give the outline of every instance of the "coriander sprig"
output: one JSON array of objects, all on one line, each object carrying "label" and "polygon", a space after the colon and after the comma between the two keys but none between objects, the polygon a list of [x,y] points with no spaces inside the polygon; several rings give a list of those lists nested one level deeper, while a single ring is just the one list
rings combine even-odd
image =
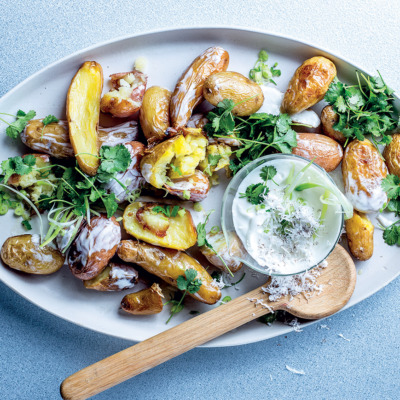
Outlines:
[{"label": "coriander sprig", "polygon": [[6,135],[12,138],[16,139],[20,133],[24,130],[29,121],[36,116],[36,111],[31,110],[27,113],[21,110],[18,110],[16,116],[9,114],[4,113],[0,113],[1,115],[5,115],[15,117],[16,119],[14,122],[10,123],[0,117],[0,120],[8,125],[6,129]]},{"label": "coriander sprig", "polygon": [[[397,175],[389,174],[383,179],[381,184],[382,188],[386,193],[388,197],[389,201],[387,205],[388,210],[395,213],[395,216],[400,217],[400,179]],[[400,219],[388,226],[383,228],[383,238],[385,242],[389,245],[394,245],[396,244],[400,246]]]},{"label": "coriander sprig", "polygon": [[178,276],[177,281],[177,287],[184,292],[182,296],[179,301],[175,300],[171,300],[163,305],[165,305],[170,303],[174,304],[173,305],[170,312],[170,316],[166,322],[167,325],[173,316],[182,311],[183,307],[182,303],[187,293],[193,294],[198,292],[202,286],[202,282],[197,277],[198,272],[194,269],[185,269],[185,275]]}]

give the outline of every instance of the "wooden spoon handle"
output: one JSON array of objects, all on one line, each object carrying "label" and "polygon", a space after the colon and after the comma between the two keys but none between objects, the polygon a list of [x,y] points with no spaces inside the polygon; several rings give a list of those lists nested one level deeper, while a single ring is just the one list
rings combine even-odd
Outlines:
[{"label": "wooden spoon handle", "polygon": [[[81,370],[65,379],[61,386],[61,394],[64,400],[83,400],[88,398],[175,357],[246,323],[256,318],[266,314],[272,309],[279,309],[281,304],[268,302],[260,287],[225,304],[205,313],[111,356]],[[261,305],[255,306],[254,302],[249,301],[249,298],[262,299],[264,304],[268,304],[271,308],[266,308]]]}]

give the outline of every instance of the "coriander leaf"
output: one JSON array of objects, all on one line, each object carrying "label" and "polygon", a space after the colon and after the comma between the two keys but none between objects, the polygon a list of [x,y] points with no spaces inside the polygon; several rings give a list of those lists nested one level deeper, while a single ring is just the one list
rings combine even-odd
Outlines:
[{"label": "coriander leaf", "polygon": [[217,106],[220,109],[222,109],[227,112],[231,112],[235,106],[235,102],[233,100],[229,99],[224,99],[224,100],[218,103]]},{"label": "coriander leaf", "polygon": [[395,199],[400,196],[400,178],[397,176],[392,174],[388,174],[382,181],[381,185],[382,189],[386,192],[389,199]]},{"label": "coriander leaf", "polygon": [[117,210],[118,208],[118,204],[116,200],[116,197],[114,193],[110,193],[102,199],[103,203],[107,213],[107,218],[111,218]]},{"label": "coriander leaf", "polygon": [[394,212],[396,216],[400,216],[400,200],[396,200],[390,199],[387,206],[387,210],[391,212]]},{"label": "coriander leaf", "polygon": [[48,115],[44,118],[43,118],[42,122],[44,126],[46,126],[51,123],[55,123],[59,122],[59,119],[53,115]]},{"label": "coriander leaf", "polygon": [[239,197],[242,198],[247,198],[247,201],[254,205],[257,205],[262,203],[264,199],[264,196],[268,193],[269,189],[269,188],[262,183],[258,183],[256,184],[252,184],[247,187],[245,193],[240,193]]},{"label": "coriander leaf", "polygon": [[276,122],[276,127],[279,133],[286,133],[290,129],[291,119],[289,115],[287,114],[280,114]]},{"label": "coriander leaf", "polygon": [[327,92],[326,93],[324,98],[325,100],[326,101],[332,105],[336,102],[339,96],[343,96],[344,94],[344,86],[342,82],[341,82],[336,78],[335,78],[330,85]]},{"label": "coriander leaf", "polygon": [[385,229],[383,233],[383,236],[385,243],[391,246],[396,244],[400,245],[400,226],[398,225],[392,225],[392,226]]},{"label": "coriander leaf", "polygon": [[2,171],[3,176],[4,174],[3,181],[8,183],[8,179],[14,174],[25,175],[31,172],[36,162],[36,157],[32,155],[28,155],[23,158],[19,156],[9,158],[1,163]]},{"label": "coriander leaf", "polygon": [[199,291],[201,286],[202,286],[202,282],[198,279],[194,279],[193,281],[188,284],[188,288],[187,289],[189,293],[193,294]]},{"label": "coriander leaf", "polygon": [[209,154],[208,157],[208,164],[211,166],[215,166],[217,165],[219,161],[222,157],[221,155],[217,155]]},{"label": "coriander leaf", "polygon": [[18,110],[17,115],[17,119],[7,127],[6,132],[7,136],[12,137],[10,138],[16,139],[20,133],[24,130],[29,121],[35,117],[36,113],[35,111],[31,110],[27,113],[23,112],[22,110]]},{"label": "coriander leaf", "polygon": [[177,285],[178,289],[182,290],[186,290],[187,289],[187,285],[188,283],[186,279],[183,275],[179,275],[177,279]]},{"label": "coriander leaf", "polygon": [[197,275],[197,271],[193,269],[188,269],[185,271],[185,275],[188,282],[189,282],[193,281],[196,277]]},{"label": "coriander leaf", "polygon": [[100,152],[101,163],[98,169],[96,177],[99,181],[105,183],[114,177],[117,172],[123,172],[127,170],[131,162],[131,156],[129,151],[123,144],[119,144],[113,147],[109,146],[101,146],[99,154]]},{"label": "coriander leaf", "polygon": [[261,169],[260,177],[265,181],[271,180],[274,178],[277,173],[277,171],[275,167],[273,166],[266,166]]}]

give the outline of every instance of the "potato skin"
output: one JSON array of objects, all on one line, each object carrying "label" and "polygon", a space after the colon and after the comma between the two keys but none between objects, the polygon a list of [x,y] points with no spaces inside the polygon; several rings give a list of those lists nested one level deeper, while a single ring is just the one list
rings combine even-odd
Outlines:
[{"label": "potato skin", "polygon": [[147,208],[157,206],[166,206],[166,204],[156,203],[151,203],[133,202],[125,210],[123,216],[123,226],[128,233],[136,238],[152,244],[179,250],[185,250],[197,243],[197,231],[191,215],[189,211],[185,209],[185,213],[182,217],[179,214],[175,217],[165,217],[164,214],[154,214],[155,223],[162,218],[162,222],[166,222],[166,229],[163,235],[157,233],[155,227],[153,230],[149,227],[145,227],[138,218],[138,212],[142,211],[142,208]]},{"label": "potato skin", "polygon": [[332,139],[324,135],[311,133],[297,133],[297,147],[292,150],[292,154],[298,155],[310,160],[314,160],[315,163],[323,168],[328,172],[335,170],[343,159],[343,150],[339,143]]},{"label": "potato skin", "polygon": [[392,142],[386,146],[383,152],[383,156],[390,174],[396,175],[400,178],[400,133],[397,133],[392,136]]},{"label": "potato skin", "polygon": [[1,258],[6,265],[13,269],[31,274],[44,275],[51,274],[59,270],[64,265],[64,257],[62,253],[50,246],[40,247],[39,235],[26,234],[17,236],[9,237],[4,243],[1,250]]},{"label": "potato skin", "polygon": [[346,236],[347,234],[349,248],[353,256],[359,260],[363,261],[367,260],[371,258],[373,254],[373,247],[374,249],[373,241],[374,227],[370,220],[368,219],[366,215],[355,210],[354,209],[353,217],[345,221]]},{"label": "potato skin", "polygon": [[90,226],[86,223],[81,229],[71,246],[68,256],[67,262],[71,271],[76,278],[83,280],[89,280],[101,273],[115,253],[121,238],[121,229],[119,224],[113,216],[109,220],[104,214],[91,219]]},{"label": "potato skin", "polygon": [[342,171],[345,193],[355,209],[363,213],[377,212],[383,205],[387,201],[387,197],[381,186],[381,181],[387,176],[387,168],[376,148],[369,140],[365,139],[364,141],[353,140],[346,148],[343,159],[342,166]]},{"label": "potato skin", "polygon": [[138,273],[135,268],[130,265],[121,263],[114,262],[110,262],[104,270],[98,275],[92,279],[83,281],[85,288],[100,291],[119,291],[129,289],[135,286],[138,280]]},{"label": "potato skin", "polygon": [[311,107],[322,100],[336,74],[336,68],[332,61],[322,56],[317,56],[306,60],[298,67],[290,81],[281,105],[281,113],[295,114]]},{"label": "potato skin", "polygon": [[159,277],[171,285],[177,287],[177,280],[180,275],[184,275],[187,269],[193,269],[197,271],[197,277],[202,283],[198,292],[193,294],[187,293],[197,300],[207,304],[214,304],[221,298],[221,290],[215,285],[213,280],[209,273],[203,268],[199,262],[187,254],[176,250],[167,249],[136,241],[130,240],[123,240],[119,246],[117,254],[124,261],[136,263],[151,273]]},{"label": "potato skin", "polygon": [[[210,189],[210,183],[208,178],[202,171],[196,170],[194,175],[182,179],[174,180],[171,185],[165,184],[165,188],[170,194],[178,197],[184,200],[188,200],[192,201],[197,202],[204,200],[207,196]],[[185,192],[189,192],[189,198],[185,197]]]},{"label": "potato skin", "polygon": [[173,128],[177,128],[186,126],[194,108],[203,100],[203,88],[204,82],[211,74],[222,71],[226,71],[229,63],[229,55],[227,51],[220,47],[210,47],[201,54],[192,62],[179,79],[172,94],[170,104],[170,114],[171,124]]},{"label": "potato skin", "polygon": [[203,93],[204,98],[214,106],[225,99],[230,99],[237,103],[244,102],[234,107],[232,113],[238,116],[248,116],[258,111],[264,102],[264,97],[263,92],[260,86],[238,72],[219,72],[209,76],[204,82]]},{"label": "potato skin", "polygon": [[139,115],[140,119],[140,124],[144,135],[150,145],[163,140],[166,138],[165,132],[170,125],[169,110],[170,99],[172,94],[169,90],[158,86],[153,86],[146,90],[144,95],[142,104]]},{"label": "potato skin", "polygon": [[98,135],[99,147],[106,146],[114,146],[118,144],[124,144],[130,142],[139,140],[139,131],[137,122],[133,121],[128,121],[108,128],[103,127],[99,127],[98,131]]},{"label": "potato skin", "polygon": [[346,137],[340,132],[332,128],[338,122],[339,117],[334,111],[332,106],[327,106],[323,108],[321,114],[321,118],[322,128],[323,134],[337,141],[342,145],[346,142]]},{"label": "potato skin", "polygon": [[97,131],[98,127],[100,111],[100,102],[103,83],[103,73],[101,65],[93,61],[87,61],[82,65],[73,78],[70,85],[67,96],[66,114],[69,127],[69,137],[78,163],[81,169],[87,174],[92,176],[96,174],[100,162],[98,158],[98,135]]},{"label": "potato skin", "polygon": [[[147,76],[141,72],[136,70],[128,72],[117,73],[110,75],[111,83],[113,88],[101,98],[101,111],[105,113],[110,113],[115,117],[123,118],[130,117],[139,110],[142,104],[142,100],[146,89],[147,81]],[[126,86],[121,86],[121,81],[124,81]],[[133,82],[127,82],[131,80]]]},{"label": "potato skin", "polygon": [[154,283],[151,287],[134,293],[128,294],[122,299],[121,304],[121,308],[125,311],[131,314],[136,315],[150,315],[160,313],[163,309],[163,295],[161,289],[157,283]]},{"label": "potato skin", "polygon": [[[235,273],[243,267],[243,263],[236,259],[244,256],[244,250],[241,242],[237,235],[231,231],[229,247],[229,249],[223,231],[218,232],[214,233],[209,232],[207,235],[207,239],[221,258],[222,257],[231,272]],[[202,246],[200,249],[201,253],[206,257],[209,262],[219,269],[225,272],[228,272],[224,264],[214,251],[212,251],[208,246]]]}]

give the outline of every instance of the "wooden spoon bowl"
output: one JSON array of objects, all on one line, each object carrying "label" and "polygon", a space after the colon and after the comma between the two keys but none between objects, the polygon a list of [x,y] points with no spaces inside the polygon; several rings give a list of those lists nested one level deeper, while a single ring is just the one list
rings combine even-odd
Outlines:
[{"label": "wooden spoon bowl", "polygon": [[[328,266],[321,271],[321,275],[316,279],[316,283],[323,286],[323,291],[310,297],[299,294],[293,298],[289,295],[281,298],[275,302],[269,301],[266,292],[260,287],[227,303],[133,346],[85,368],[65,379],[61,386],[61,396],[67,400],[83,400],[156,366],[244,324],[273,311],[285,310],[298,317],[312,320],[322,318],[333,314],[342,308],[349,300],[354,290],[356,281],[356,269],[353,261],[345,249],[338,244],[327,259]],[[258,299],[264,304],[255,305]]]}]

